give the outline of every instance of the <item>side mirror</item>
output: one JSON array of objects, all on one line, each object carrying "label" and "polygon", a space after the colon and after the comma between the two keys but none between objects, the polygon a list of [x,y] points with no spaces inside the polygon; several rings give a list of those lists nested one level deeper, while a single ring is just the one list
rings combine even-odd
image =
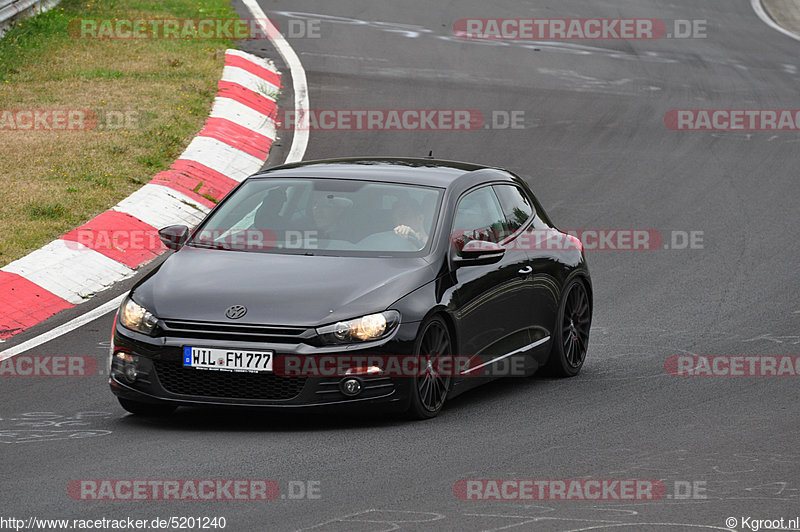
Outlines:
[{"label": "side mirror", "polygon": [[161,240],[166,247],[173,250],[179,250],[186,242],[189,236],[189,230],[187,226],[181,225],[172,225],[164,228],[158,231]]},{"label": "side mirror", "polygon": [[484,265],[496,263],[501,260],[507,250],[500,245],[494,242],[475,240],[471,240],[465,244],[461,250],[460,255],[454,256],[453,261],[456,267],[476,265]]}]

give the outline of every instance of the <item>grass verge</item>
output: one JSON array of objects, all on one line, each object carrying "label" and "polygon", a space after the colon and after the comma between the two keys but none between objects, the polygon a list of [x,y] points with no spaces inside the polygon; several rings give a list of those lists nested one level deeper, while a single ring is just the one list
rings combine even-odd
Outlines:
[{"label": "grass verge", "polygon": [[[82,19],[238,19],[227,0],[64,0],[51,11],[21,21],[0,40],[0,200],[0,267],[21,257],[99,214],[133,192],[158,172],[168,167],[203,126],[210,109],[224,61],[224,50],[233,44],[226,39],[160,38],[138,39],[77,39],[74,25]],[[49,110],[81,111],[81,117],[93,117],[83,129],[58,129],[56,113],[42,114]],[[38,110],[45,119],[35,128],[25,129],[30,120],[18,111]],[[77,127],[82,123],[77,119],[70,124]],[[57,129],[46,130],[45,123]]]}]

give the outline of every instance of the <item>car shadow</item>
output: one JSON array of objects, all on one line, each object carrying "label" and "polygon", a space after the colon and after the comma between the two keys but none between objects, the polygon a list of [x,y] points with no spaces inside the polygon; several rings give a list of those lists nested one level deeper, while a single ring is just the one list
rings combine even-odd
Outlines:
[{"label": "car shadow", "polygon": [[360,410],[335,412],[269,411],[257,408],[225,407],[181,407],[170,415],[159,417],[147,417],[129,414],[118,419],[119,423],[126,426],[159,430],[180,431],[263,432],[331,431],[401,426],[408,422],[401,414],[390,412],[379,412]]},{"label": "car shadow", "polygon": [[171,415],[160,417],[147,417],[128,414],[118,418],[117,422],[126,427],[154,430],[177,431],[262,432],[312,432],[402,427],[419,423],[438,423],[444,425],[455,422],[464,415],[472,415],[476,410],[484,410],[487,406],[503,402],[516,395],[531,393],[536,390],[549,394],[554,386],[565,384],[565,380],[536,375],[532,377],[518,378],[509,377],[486,383],[448,401],[437,419],[421,422],[410,420],[401,413],[383,410],[373,411],[365,407],[328,411],[307,411],[299,410],[277,411],[243,407],[181,407]]}]

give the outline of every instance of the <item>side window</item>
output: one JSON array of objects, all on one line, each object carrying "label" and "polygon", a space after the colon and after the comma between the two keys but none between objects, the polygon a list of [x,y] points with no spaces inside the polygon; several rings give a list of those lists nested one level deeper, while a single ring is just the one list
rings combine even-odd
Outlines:
[{"label": "side window", "polygon": [[499,198],[506,221],[509,232],[512,233],[516,231],[526,223],[532,215],[533,211],[532,205],[521,189],[513,185],[495,185],[494,188]]},{"label": "side window", "polygon": [[472,240],[499,242],[505,229],[505,217],[497,197],[491,186],[486,186],[468,193],[462,197],[458,204],[451,233],[451,240],[457,251],[460,251],[464,244]]}]

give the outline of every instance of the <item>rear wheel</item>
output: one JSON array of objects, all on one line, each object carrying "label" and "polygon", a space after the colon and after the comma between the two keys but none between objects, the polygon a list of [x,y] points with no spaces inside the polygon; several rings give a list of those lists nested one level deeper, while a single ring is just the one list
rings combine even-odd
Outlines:
[{"label": "rear wheel", "polygon": [[118,398],[120,405],[128,412],[138,415],[152,417],[166,416],[174,412],[177,407],[170,404],[145,403],[122,398]]},{"label": "rear wheel", "polygon": [[588,294],[584,284],[579,279],[573,279],[565,287],[559,309],[557,322],[550,355],[546,368],[548,374],[558,377],[572,377],[579,373],[584,362],[588,347],[589,334],[591,323],[591,311]]},{"label": "rear wheel", "polygon": [[427,419],[435,417],[439,413],[445,402],[446,396],[450,386],[452,367],[452,344],[447,325],[441,317],[436,316],[427,321],[422,327],[415,346],[415,355],[419,361],[420,372],[415,376],[411,392],[411,401],[407,414],[414,419]]}]

